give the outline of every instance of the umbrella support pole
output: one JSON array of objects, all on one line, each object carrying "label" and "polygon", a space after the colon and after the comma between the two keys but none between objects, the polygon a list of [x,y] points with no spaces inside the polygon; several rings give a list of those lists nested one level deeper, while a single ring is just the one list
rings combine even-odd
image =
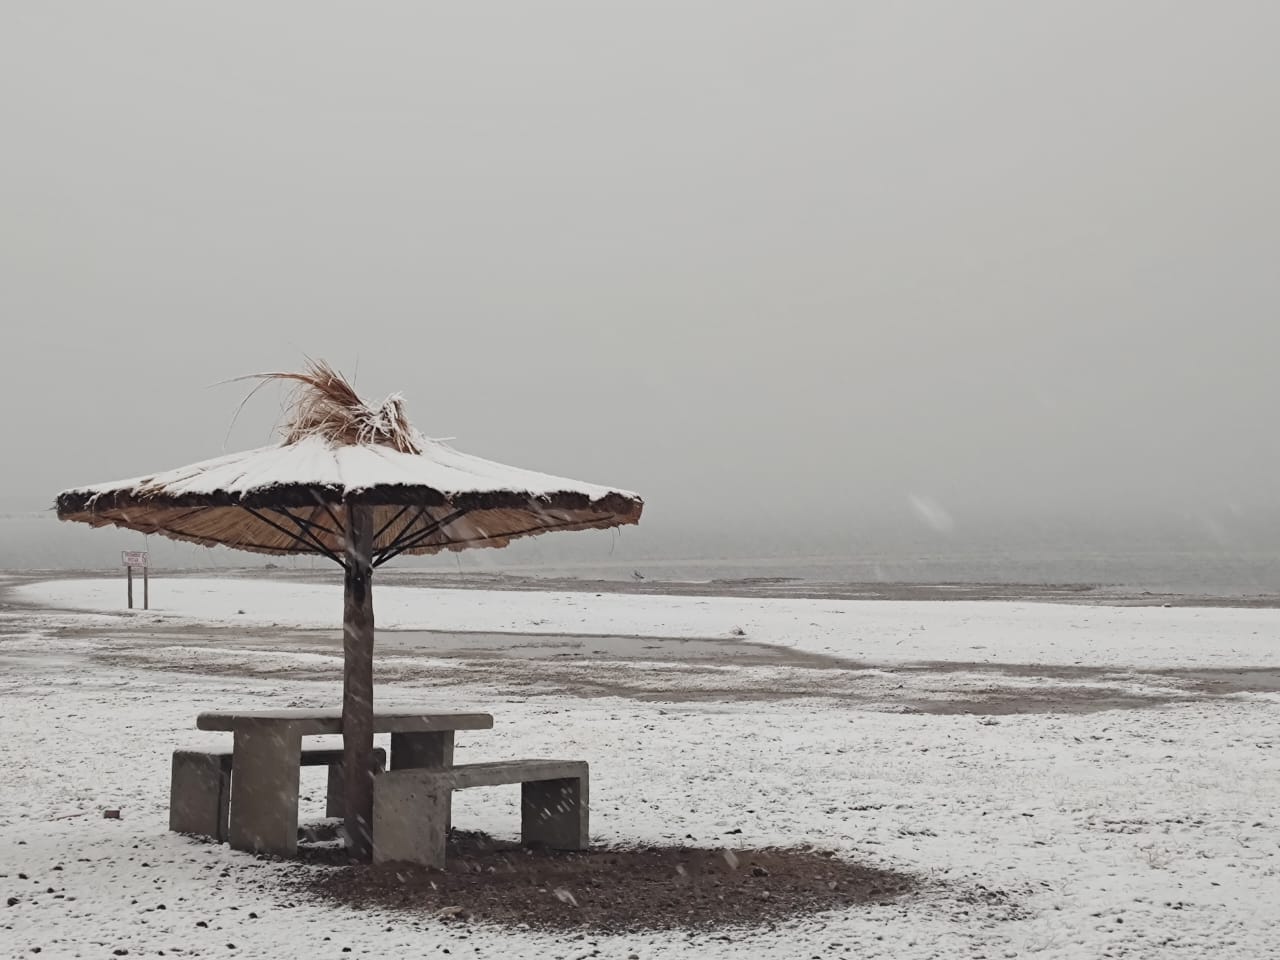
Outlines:
[{"label": "umbrella support pole", "polygon": [[372,854],[373,774],[368,761],[373,749],[373,686],[372,663],[374,643],[374,617],[372,599],[373,508],[348,502],[346,506],[345,549],[344,655],[344,682],[342,712],[345,823],[349,851],[354,858],[367,862]]}]

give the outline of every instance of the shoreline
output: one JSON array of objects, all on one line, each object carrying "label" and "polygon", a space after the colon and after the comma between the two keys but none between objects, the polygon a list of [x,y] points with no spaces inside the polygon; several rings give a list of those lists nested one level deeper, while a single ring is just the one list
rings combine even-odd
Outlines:
[{"label": "shoreline", "polygon": [[[1280,652],[1274,644],[1274,606],[1215,610],[1104,600],[1090,587],[1043,587],[1028,591],[1002,583],[984,599],[972,594],[992,585],[911,585],[916,595],[904,600],[887,595],[896,585],[873,584],[883,602],[759,594],[788,584],[776,580],[729,583],[739,595],[712,597],[688,590],[724,588],[724,583],[684,584],[684,596],[662,591],[671,584],[645,582],[610,591],[575,580],[578,590],[550,590],[550,581],[506,577],[424,578],[386,577],[376,668],[383,682],[453,686],[478,683],[503,697],[619,698],[637,702],[742,704],[817,699],[852,709],[938,715],[1068,714],[1131,709],[1280,692]],[[0,658],[16,667],[50,656],[50,641],[105,670],[246,680],[341,682],[342,634],[334,619],[297,613],[339,599],[332,573],[291,571],[270,578],[250,569],[230,577],[164,575],[170,605],[129,611],[113,608],[122,577],[65,578],[65,588],[35,573],[0,580]],[[958,602],[924,602],[923,590]]]},{"label": "shoreline", "polygon": [[[894,601],[990,601],[1058,603],[1103,606],[1195,607],[1254,609],[1280,609],[1280,593],[1230,594],[1207,592],[1150,591],[1098,583],[1026,583],[991,581],[932,582],[812,580],[795,577],[751,577],[698,580],[619,580],[564,576],[543,577],[511,573],[446,573],[402,568],[378,571],[376,583],[387,586],[411,586],[419,588],[613,594],[648,596]],[[329,583],[340,580],[338,569],[299,570],[259,566],[152,571],[153,578],[263,580],[287,583]],[[97,569],[0,570],[0,583],[7,585],[69,579],[123,579],[122,571]]]}]

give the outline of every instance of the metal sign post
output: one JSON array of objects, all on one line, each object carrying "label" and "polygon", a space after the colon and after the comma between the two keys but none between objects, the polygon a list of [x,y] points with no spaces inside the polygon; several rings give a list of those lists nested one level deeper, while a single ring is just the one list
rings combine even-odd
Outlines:
[{"label": "metal sign post", "polygon": [[148,576],[149,562],[149,551],[122,551],[122,563],[127,569],[127,601],[129,609],[133,609],[133,571],[135,567],[141,568],[143,577],[143,610],[149,609],[149,580]]}]

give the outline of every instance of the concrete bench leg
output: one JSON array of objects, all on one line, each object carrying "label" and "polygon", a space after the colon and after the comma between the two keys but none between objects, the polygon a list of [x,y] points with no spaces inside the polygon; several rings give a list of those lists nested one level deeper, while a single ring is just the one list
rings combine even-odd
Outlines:
[{"label": "concrete bench leg", "polygon": [[429,731],[414,733],[391,733],[390,767],[394,770],[415,768],[438,769],[453,766],[455,731]]},{"label": "concrete bench leg", "polygon": [[[453,766],[455,743],[455,731],[430,731],[414,733],[391,733],[390,769],[394,770],[409,769],[441,769]],[[445,797],[446,811],[445,817],[446,833],[451,827],[451,794]]]},{"label": "concrete bench leg", "polygon": [[446,843],[451,792],[448,788],[429,790],[409,782],[388,777],[381,777],[375,782],[373,824],[373,863],[408,862],[439,869],[445,867]]},{"label": "concrete bench leg", "polygon": [[[344,765],[340,762],[335,762],[328,765],[328,772],[326,802],[326,817],[340,819],[345,817],[345,782]],[[370,763],[372,769],[375,775],[384,772],[385,768],[383,754],[376,752]]]},{"label": "concrete bench leg", "polygon": [[285,734],[272,730],[240,730],[235,733],[234,741],[231,803],[228,838],[233,849],[291,857],[296,854],[301,743],[301,736]]},{"label": "concrete bench leg", "polygon": [[553,849],[582,850],[589,846],[589,793],[588,778],[585,774],[580,778],[537,781],[522,783],[521,822],[522,843],[526,845],[542,845]]},{"label": "concrete bench leg", "polygon": [[226,840],[229,807],[231,770],[228,757],[192,751],[175,751],[172,758],[169,830],[176,832],[208,836],[219,842]]}]

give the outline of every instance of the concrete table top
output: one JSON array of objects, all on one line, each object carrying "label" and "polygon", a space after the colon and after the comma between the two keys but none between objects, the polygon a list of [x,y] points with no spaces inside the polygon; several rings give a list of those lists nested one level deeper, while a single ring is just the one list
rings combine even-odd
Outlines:
[{"label": "concrete table top", "polygon": [[[198,715],[196,725],[200,730],[245,732],[287,728],[290,733],[302,736],[336,734],[342,733],[341,710],[337,708],[291,709],[205,712]],[[374,733],[409,733],[492,729],[493,715],[482,713],[433,713],[411,708],[374,708]]]}]

